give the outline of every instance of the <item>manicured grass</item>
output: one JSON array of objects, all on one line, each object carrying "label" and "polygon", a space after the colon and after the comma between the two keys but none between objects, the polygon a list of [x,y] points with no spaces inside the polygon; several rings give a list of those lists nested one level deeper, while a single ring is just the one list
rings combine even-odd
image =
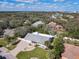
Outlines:
[{"label": "manicured grass", "polygon": [[14,49],[16,46],[17,45],[12,45],[8,47],[5,46],[9,44],[8,43],[6,40],[2,39],[0,39],[0,46],[3,47],[1,46],[5,47],[10,50]]},{"label": "manicured grass", "polygon": [[26,52],[20,52],[17,56],[18,59],[31,59],[33,57],[37,57],[39,59],[48,59],[48,55],[47,51],[44,50],[40,48],[37,48],[32,51]]},{"label": "manicured grass", "polygon": [[5,47],[10,50],[14,49],[16,46],[17,45],[12,45],[8,47]]},{"label": "manicured grass", "polygon": [[5,39],[0,39],[0,45],[2,46],[6,46],[7,45],[7,41],[3,40]]}]

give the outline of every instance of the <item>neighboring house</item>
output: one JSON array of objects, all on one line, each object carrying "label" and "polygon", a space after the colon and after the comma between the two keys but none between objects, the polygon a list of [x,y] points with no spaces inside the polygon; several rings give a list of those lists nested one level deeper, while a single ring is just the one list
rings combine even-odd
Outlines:
[{"label": "neighboring house", "polygon": [[63,40],[68,40],[75,41],[79,41],[79,39],[77,39],[69,37],[64,37]]},{"label": "neighboring house", "polygon": [[54,13],[56,14],[52,14],[52,18],[55,19],[63,16],[63,14],[61,13]]},{"label": "neighboring house", "polygon": [[0,47],[0,55],[6,58],[7,59],[17,59],[17,58],[10,54],[6,48],[2,47]]},{"label": "neighboring house", "polygon": [[41,21],[38,21],[32,24],[33,27],[38,27],[40,25],[46,24],[45,23]]},{"label": "neighboring house", "polygon": [[63,26],[59,25],[57,25],[55,29],[57,30],[55,31],[63,31]]},{"label": "neighboring house", "polygon": [[56,25],[56,23],[54,22],[50,22],[48,25],[49,28],[55,29]]},{"label": "neighboring house", "polygon": [[73,18],[75,17],[71,15],[66,15],[66,17]]},{"label": "neighboring house", "polygon": [[72,45],[68,44],[64,44],[65,48],[64,54],[63,52],[62,55],[62,59],[79,59],[79,47],[77,46]]},{"label": "neighboring house", "polygon": [[31,41],[35,43],[42,44],[44,45],[45,41],[50,41],[53,37],[54,39],[54,36],[45,34],[37,33],[39,32],[35,32],[33,33],[28,33],[25,37],[24,39],[27,40]]},{"label": "neighboring house", "polygon": [[23,25],[30,25],[32,23],[28,20],[26,20]]},{"label": "neighboring house", "polygon": [[4,36],[3,34],[4,38],[6,36],[10,36],[10,37],[14,36],[14,31],[15,33],[14,29],[5,29],[4,32]]},{"label": "neighboring house", "polygon": [[58,25],[58,24],[54,22],[50,22],[48,25],[48,28],[53,31],[58,32],[60,32],[64,30],[63,27],[64,26]]}]

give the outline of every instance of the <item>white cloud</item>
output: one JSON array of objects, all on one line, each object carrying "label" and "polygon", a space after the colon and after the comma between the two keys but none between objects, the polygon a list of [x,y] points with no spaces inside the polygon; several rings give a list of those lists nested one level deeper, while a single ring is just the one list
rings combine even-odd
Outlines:
[{"label": "white cloud", "polygon": [[54,2],[63,2],[65,0],[54,0]]},{"label": "white cloud", "polygon": [[55,4],[51,4],[53,5],[48,5],[45,7],[50,8],[57,8],[59,7]]},{"label": "white cloud", "polygon": [[21,2],[25,2],[30,3],[38,1],[39,0],[17,0],[15,1]]},{"label": "white cloud", "polygon": [[19,4],[6,2],[0,2],[0,8],[25,8],[28,7],[24,4],[26,3],[21,3]]},{"label": "white cloud", "polygon": [[0,8],[13,8],[15,4],[14,3],[4,2],[0,2]]}]

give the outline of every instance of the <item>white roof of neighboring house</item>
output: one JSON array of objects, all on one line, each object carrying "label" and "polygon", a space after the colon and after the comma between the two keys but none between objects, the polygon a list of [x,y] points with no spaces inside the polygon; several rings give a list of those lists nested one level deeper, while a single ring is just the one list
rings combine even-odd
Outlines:
[{"label": "white roof of neighboring house", "polygon": [[4,36],[14,36],[14,29],[5,29]]},{"label": "white roof of neighboring house", "polygon": [[33,27],[39,27],[37,26],[45,23],[41,21],[40,21],[38,21],[32,24]]},{"label": "white roof of neighboring house", "polygon": [[52,18],[56,18],[55,19],[58,17],[62,17],[64,15],[60,13],[54,13],[56,14],[52,14]]},{"label": "white roof of neighboring house", "polygon": [[50,27],[56,27],[57,24],[55,22],[51,22],[47,25]]}]

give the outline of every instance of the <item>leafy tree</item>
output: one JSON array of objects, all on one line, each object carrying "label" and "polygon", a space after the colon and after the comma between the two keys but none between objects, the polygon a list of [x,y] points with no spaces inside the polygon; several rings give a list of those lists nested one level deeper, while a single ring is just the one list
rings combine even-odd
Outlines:
[{"label": "leafy tree", "polygon": [[35,27],[36,31],[37,31],[41,33],[49,34],[48,33],[48,31],[46,25],[39,25],[36,29]]},{"label": "leafy tree", "polygon": [[2,29],[6,29],[8,26],[8,22],[5,20],[0,20],[1,22],[0,21],[0,26]]},{"label": "leafy tree", "polygon": [[70,19],[65,25],[65,29],[70,33],[68,33],[70,37],[79,38],[79,20],[74,19],[76,20],[72,19]]},{"label": "leafy tree", "polygon": [[29,26],[25,27],[26,26],[22,27],[19,27],[15,29],[15,35],[17,36],[24,37],[28,32],[32,32],[30,30],[30,27]]},{"label": "leafy tree", "polygon": [[50,41],[45,41],[45,44],[48,48],[51,44],[50,43]]},{"label": "leafy tree", "polygon": [[6,35],[5,39],[8,43],[12,42],[16,40],[16,36],[11,37],[7,36]]},{"label": "leafy tree", "polygon": [[52,49],[53,50],[49,50],[48,54],[50,59],[55,59],[54,50]]},{"label": "leafy tree", "polygon": [[64,50],[63,39],[62,35],[58,35],[54,40],[53,44],[54,50],[53,48],[54,52],[54,57],[55,55],[54,59],[60,59],[61,55],[61,54]]},{"label": "leafy tree", "polygon": [[15,28],[23,25],[23,24],[22,20],[13,20],[9,21],[9,24],[10,28]]},{"label": "leafy tree", "polygon": [[4,32],[2,28],[0,26],[0,35],[3,35]]}]

